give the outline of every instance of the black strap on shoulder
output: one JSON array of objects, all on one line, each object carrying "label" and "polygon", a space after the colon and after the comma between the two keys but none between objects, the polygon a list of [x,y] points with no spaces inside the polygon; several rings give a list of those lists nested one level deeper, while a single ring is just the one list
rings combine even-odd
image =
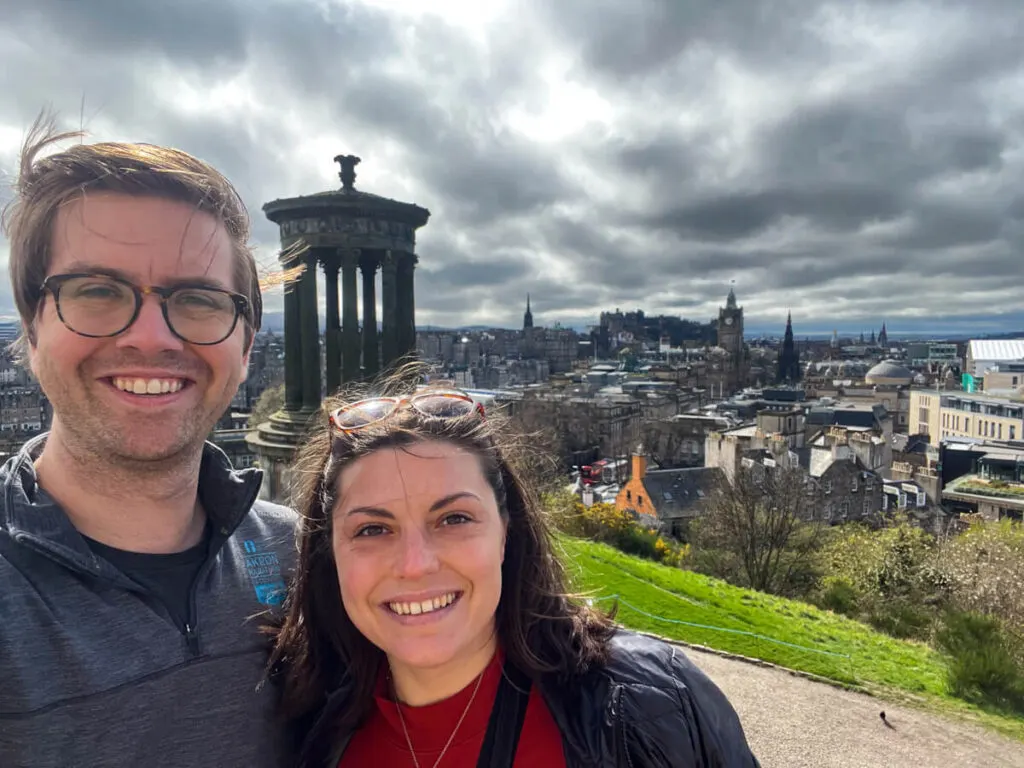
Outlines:
[{"label": "black strap on shoulder", "polygon": [[529,699],[531,680],[510,663],[506,661],[476,768],[512,768],[514,761]]}]

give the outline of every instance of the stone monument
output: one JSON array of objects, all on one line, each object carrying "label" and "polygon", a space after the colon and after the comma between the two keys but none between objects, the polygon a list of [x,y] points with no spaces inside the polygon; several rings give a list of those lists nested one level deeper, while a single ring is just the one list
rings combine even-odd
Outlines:
[{"label": "stone monument", "polygon": [[[356,167],[362,159],[353,155],[339,155],[333,159],[340,167],[341,189],[269,202],[262,207],[266,216],[280,227],[282,268],[288,270],[303,265],[299,278],[285,286],[284,334],[285,338],[285,407],[246,437],[259,456],[265,476],[262,496],[272,499],[283,499],[288,487],[287,469],[313,415],[319,410],[324,392],[333,393],[344,383],[371,378],[413,354],[416,346],[414,282],[416,230],[425,225],[431,213],[424,208],[355,189]],[[326,313],[324,340],[324,373],[321,369],[320,326],[316,279],[318,267],[324,272]],[[379,334],[376,312],[378,271],[382,320]],[[362,279],[362,321],[360,325],[359,275]]]}]

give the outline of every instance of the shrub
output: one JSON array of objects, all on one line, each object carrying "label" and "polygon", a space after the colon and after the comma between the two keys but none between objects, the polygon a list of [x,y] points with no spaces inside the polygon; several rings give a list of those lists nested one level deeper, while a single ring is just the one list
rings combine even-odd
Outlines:
[{"label": "shrub", "polygon": [[852,617],[857,617],[860,607],[861,593],[848,577],[841,575],[834,575],[823,578],[820,590],[814,601],[821,608]]},{"label": "shrub", "polygon": [[948,593],[948,580],[934,569],[936,543],[933,537],[913,525],[904,517],[897,517],[881,530],[873,531],[863,526],[849,525],[835,531],[831,542],[825,546],[822,558],[825,575],[814,599],[818,605],[868,622],[878,629],[901,638],[928,638],[939,607],[945,604]]},{"label": "shrub", "polygon": [[1017,634],[1024,634],[1024,591],[1019,587],[1024,581],[1024,527],[1007,519],[998,523],[973,522],[965,532],[946,541],[934,560],[935,579],[942,580],[942,588],[949,594],[949,601],[955,609],[999,618],[1007,629]]},{"label": "shrub", "polygon": [[880,601],[872,608],[867,617],[868,622],[877,629],[899,639],[912,639],[927,640],[932,631],[936,612],[911,598],[898,598]]},{"label": "shrub", "polygon": [[545,494],[542,500],[552,523],[558,530],[571,535],[604,542],[626,553],[660,562],[675,567],[681,567],[688,553],[688,548],[673,541],[662,538],[656,530],[643,526],[630,512],[616,508],[614,504],[600,503],[587,507],[570,491]]},{"label": "shrub", "polygon": [[947,656],[949,689],[954,696],[980,704],[987,704],[1024,714],[1024,670],[1021,665],[1019,646],[1004,629],[997,618],[976,613],[952,611],[945,616],[943,625],[936,634],[936,646]]}]

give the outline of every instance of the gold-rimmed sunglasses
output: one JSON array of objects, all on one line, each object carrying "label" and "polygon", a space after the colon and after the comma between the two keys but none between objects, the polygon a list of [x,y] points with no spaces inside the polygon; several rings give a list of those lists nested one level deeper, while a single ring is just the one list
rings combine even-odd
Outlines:
[{"label": "gold-rimmed sunglasses", "polygon": [[425,416],[436,418],[458,418],[477,413],[481,418],[485,418],[485,411],[483,405],[475,401],[466,393],[454,391],[425,392],[407,397],[379,397],[366,399],[341,407],[330,414],[329,421],[332,428],[341,433],[346,434],[381,422],[402,407],[408,407]]}]

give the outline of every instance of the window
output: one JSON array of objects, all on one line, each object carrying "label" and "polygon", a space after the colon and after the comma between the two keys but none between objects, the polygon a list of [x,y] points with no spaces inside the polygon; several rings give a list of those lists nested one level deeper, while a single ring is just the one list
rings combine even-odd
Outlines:
[{"label": "window", "polygon": [[1002,422],[997,425],[998,432],[997,439],[1001,440],[1003,436],[1002,433]]},{"label": "window", "polygon": [[852,478],[851,488],[851,492],[856,493],[858,490],[858,480],[856,475]]},{"label": "window", "polygon": [[631,491],[627,489],[626,494],[627,501],[631,501]]},{"label": "window", "polygon": [[1011,425],[1010,427],[1009,425],[1009,439],[1011,440],[1015,440],[1016,438],[1015,431],[1015,426]]},{"label": "window", "polygon": [[638,503],[638,506],[643,506],[643,497],[642,495],[638,495],[637,499]]}]

